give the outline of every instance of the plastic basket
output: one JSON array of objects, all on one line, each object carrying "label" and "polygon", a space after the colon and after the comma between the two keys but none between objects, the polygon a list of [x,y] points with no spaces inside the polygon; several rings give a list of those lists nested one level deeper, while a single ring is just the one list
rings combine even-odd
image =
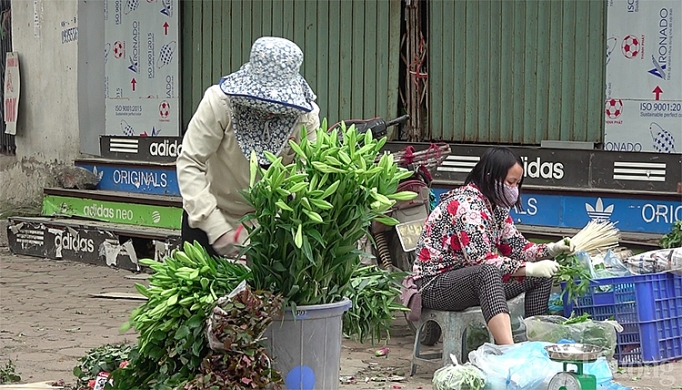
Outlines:
[{"label": "plastic basket", "polygon": [[613,319],[625,328],[618,336],[615,356],[621,366],[658,363],[682,357],[682,276],[666,273],[656,273],[612,278],[596,279],[591,281],[589,291],[571,303],[564,295],[564,316],[568,318],[573,310],[577,316],[587,312],[594,320],[600,321]]}]

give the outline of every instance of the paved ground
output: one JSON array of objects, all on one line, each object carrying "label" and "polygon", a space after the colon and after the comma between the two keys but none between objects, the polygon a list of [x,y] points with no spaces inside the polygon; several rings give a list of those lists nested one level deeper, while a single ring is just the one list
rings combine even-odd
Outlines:
[{"label": "paved ground", "polygon": [[[64,379],[67,383],[75,382],[71,372],[78,358],[91,349],[107,343],[136,342],[134,333],[119,335],[118,328],[127,318],[129,313],[140,301],[91,298],[89,294],[112,291],[134,293],[134,280],[124,278],[129,272],[65,261],[56,261],[10,255],[5,248],[0,248],[0,364],[4,365],[7,359],[12,359],[24,382]],[[431,374],[422,372],[414,377],[391,383],[373,381],[365,382],[365,378],[382,377],[389,375],[404,376],[408,373],[412,339],[408,329],[401,320],[396,322],[388,357],[378,358],[374,356],[375,347],[344,341],[341,377],[354,376],[358,383],[341,386],[350,389],[431,389]],[[621,384],[638,389],[682,389],[682,362],[643,369],[633,369],[616,376]]]}]

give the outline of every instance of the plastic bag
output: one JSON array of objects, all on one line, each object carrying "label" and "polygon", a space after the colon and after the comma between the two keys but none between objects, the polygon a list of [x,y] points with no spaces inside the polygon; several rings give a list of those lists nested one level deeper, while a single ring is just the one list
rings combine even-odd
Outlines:
[{"label": "plastic bag", "polygon": [[650,251],[626,258],[622,261],[632,274],[641,274],[656,273],[670,271],[682,276],[682,248],[672,248],[670,249],[663,249]]},{"label": "plastic bag", "polygon": [[613,359],[617,342],[617,338],[616,333],[617,329],[622,329],[617,324],[610,321],[596,321],[588,320],[584,322],[575,323],[564,325],[566,318],[561,316],[551,315],[546,316],[534,316],[525,319],[527,337],[529,341],[537,341],[553,343],[558,343],[562,340],[571,340],[577,343],[596,345],[605,348],[603,355],[609,360]]},{"label": "plastic bag", "polygon": [[631,275],[630,271],[623,263],[620,259],[612,250],[608,250],[603,256],[596,260],[597,256],[593,257],[592,262],[594,270],[593,275],[594,279],[618,277]]},{"label": "plastic bag", "polygon": [[[469,361],[483,372],[486,379],[485,389],[510,389],[539,390],[545,388],[544,384],[546,379],[551,377],[563,368],[561,364],[550,361],[544,347],[548,343],[526,342],[512,345],[496,345],[487,343],[469,354]],[[516,369],[525,365],[525,372]]]},{"label": "plastic bag", "polygon": [[272,322],[274,317],[281,315],[283,302],[281,296],[265,291],[252,291],[243,280],[236,288],[227,295],[219,298],[216,302],[207,320],[206,335],[209,347],[215,351],[242,351],[247,348],[258,344],[263,338],[265,332]]},{"label": "plastic bag", "polygon": [[450,355],[453,363],[439,369],[435,372],[432,381],[434,390],[484,390],[486,381],[485,378],[480,370],[471,364],[458,365],[455,355]]},{"label": "plastic bag", "polygon": [[[549,359],[548,353],[544,350],[545,346],[553,344],[542,342],[526,342],[517,344],[499,346],[487,343],[477,350],[469,354],[469,359],[472,364],[481,370],[486,379],[485,390],[545,390],[553,377],[559,372],[563,371],[563,364]],[[583,369],[586,374],[596,375],[597,384],[606,383],[612,380],[612,373],[604,357],[600,357],[597,361],[584,364]]]}]

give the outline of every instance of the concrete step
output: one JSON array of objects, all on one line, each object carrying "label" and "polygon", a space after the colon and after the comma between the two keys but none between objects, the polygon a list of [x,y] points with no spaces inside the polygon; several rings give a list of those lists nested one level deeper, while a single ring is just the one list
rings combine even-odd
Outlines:
[{"label": "concrete step", "polygon": [[129,225],[175,229],[181,229],[182,205],[182,199],[178,196],[172,196],[99,190],[85,190],[54,188],[44,188],[42,215],[49,217],[76,217],[91,220]]},{"label": "concrete step", "polygon": [[108,159],[93,158],[75,160],[75,165],[87,169],[101,178],[97,188],[99,190],[150,194],[157,195],[180,196],[175,166],[174,162],[165,163],[138,161],[125,161]]},{"label": "concrete step", "polygon": [[135,271],[141,270],[137,259],[148,258],[160,261],[181,244],[180,230],[128,225],[70,218],[26,217],[12,217],[8,219],[7,234],[9,247],[13,254],[32,256],[58,260],[72,260],[97,265],[110,266]]}]

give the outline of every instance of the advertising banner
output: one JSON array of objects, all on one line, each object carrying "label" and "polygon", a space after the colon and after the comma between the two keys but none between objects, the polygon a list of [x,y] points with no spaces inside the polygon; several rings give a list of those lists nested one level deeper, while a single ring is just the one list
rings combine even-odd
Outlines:
[{"label": "advertising banner", "polygon": [[97,186],[98,190],[118,191],[171,196],[180,196],[176,172],[174,167],[162,168],[126,167],[119,166],[84,164],[76,163],[77,166],[84,168],[94,173],[100,180]]},{"label": "advertising banner", "polygon": [[[523,210],[512,210],[511,214],[516,224],[581,229],[591,220],[608,221],[614,222],[621,231],[660,234],[669,232],[673,223],[678,220],[682,220],[682,203],[678,200],[660,200],[629,197],[625,198],[597,196],[560,195],[536,193],[531,191],[524,191],[522,196]],[[439,188],[434,190],[438,199],[445,190]]]},{"label": "advertising banner", "polygon": [[682,24],[680,17],[682,6],[678,0],[609,0],[607,12],[606,93],[605,108],[605,149],[611,151],[646,151],[662,153],[682,153],[682,50],[680,44],[682,37]]},{"label": "advertising banner", "polygon": [[173,207],[126,203],[67,197],[62,196],[46,195],[43,200],[43,216],[59,216],[78,217],[106,222],[173,229],[181,229],[182,209]]},{"label": "advertising banner", "polygon": [[179,136],[179,29],[177,0],[127,0],[105,0],[104,6],[105,22],[105,119],[107,135],[144,136]]}]

